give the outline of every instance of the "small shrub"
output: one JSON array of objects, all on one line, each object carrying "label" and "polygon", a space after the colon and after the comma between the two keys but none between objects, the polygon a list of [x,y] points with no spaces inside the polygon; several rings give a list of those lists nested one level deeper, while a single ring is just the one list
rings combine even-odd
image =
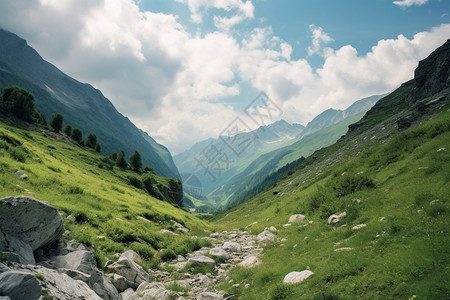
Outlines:
[{"label": "small shrub", "polygon": [[20,162],[25,162],[27,157],[27,154],[20,148],[12,148],[8,151],[12,158]]},{"label": "small shrub", "polygon": [[45,279],[44,275],[40,274],[41,273],[37,273],[36,272],[35,277],[41,281],[44,281]]},{"label": "small shrub", "polygon": [[155,251],[149,246],[148,245],[135,242],[134,242],[130,244],[130,248],[140,255],[142,259],[150,261],[154,257],[155,253]]},{"label": "small shrub", "polygon": [[138,178],[134,176],[129,176],[128,179],[130,185],[139,189],[143,189],[143,185],[142,181]]},{"label": "small shrub", "polygon": [[186,292],[190,289],[186,288],[185,288],[181,286],[174,281],[174,282],[166,286],[166,289],[174,292]]},{"label": "small shrub", "polygon": [[170,261],[174,260],[177,256],[173,249],[165,249],[161,254],[161,259],[165,261]]},{"label": "small shrub", "polygon": [[283,300],[292,299],[293,294],[294,292],[291,286],[283,284],[278,284],[270,290],[270,294],[269,299],[272,300]]},{"label": "small shrub", "polygon": [[73,214],[75,216],[76,220],[76,222],[80,224],[83,223],[87,223],[89,222],[89,218],[88,217],[84,212],[77,212]]}]

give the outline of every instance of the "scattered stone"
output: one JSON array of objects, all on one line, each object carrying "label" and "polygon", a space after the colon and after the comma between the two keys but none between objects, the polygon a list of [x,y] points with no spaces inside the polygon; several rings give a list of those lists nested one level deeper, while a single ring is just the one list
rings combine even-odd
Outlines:
[{"label": "scattered stone", "polygon": [[246,226],[245,228],[247,228],[254,225],[257,225],[259,223],[256,221]]},{"label": "scattered stone", "polygon": [[145,222],[150,223],[152,222],[146,218],[142,216],[137,216],[137,218]]},{"label": "scattered stone", "polygon": [[230,257],[228,253],[222,248],[218,247],[217,247],[210,250],[209,249],[209,254],[216,257],[222,258],[224,260],[228,260]]},{"label": "scattered stone", "polygon": [[276,232],[277,230],[277,228],[273,226],[272,226],[268,229],[272,232]]},{"label": "scattered stone", "polygon": [[380,217],[379,220],[381,222],[385,221],[386,218],[384,217]]},{"label": "scattered stone", "polygon": [[204,292],[200,294],[199,294],[196,299],[199,300],[223,300],[223,295],[216,293],[208,292]]},{"label": "scattered stone", "polygon": [[346,212],[342,212],[342,213],[336,215],[334,214],[330,216],[329,216],[328,220],[328,224],[335,224],[340,222],[342,218],[346,216]]},{"label": "scattered stone", "polygon": [[107,238],[105,236],[99,235],[101,236],[96,236],[96,239],[102,241],[103,241]]},{"label": "scattered stone", "polygon": [[308,270],[304,270],[300,272],[292,272],[286,275],[283,280],[283,283],[290,284],[294,284],[299,283],[305,280],[309,277],[314,274],[312,271]]},{"label": "scattered stone", "polygon": [[358,204],[358,205],[362,203],[362,200],[358,199],[352,199],[352,202]]},{"label": "scattered stone", "polygon": [[129,288],[130,288],[129,281],[124,277],[118,274],[112,274],[112,275],[110,278],[110,279],[114,286],[118,291],[120,294]]},{"label": "scattered stone", "polygon": [[34,251],[42,247],[50,245],[57,241],[61,238],[64,231],[62,218],[55,207],[50,206],[47,202],[40,201],[32,197],[7,197],[0,199],[0,204],[2,208],[0,211],[0,228],[11,235],[16,237],[29,244]]},{"label": "scattered stone", "polygon": [[158,282],[151,282],[153,283],[146,282],[141,283],[136,291],[137,295],[142,295],[142,298],[147,299],[157,300],[174,299],[174,300],[181,299],[185,299],[177,294],[177,293],[167,290],[163,284]]},{"label": "scattered stone", "polygon": [[164,233],[170,234],[176,236],[178,236],[178,234],[173,232],[173,231],[166,229],[162,229],[158,232],[165,234]]},{"label": "scattered stone", "polygon": [[28,179],[28,175],[22,172],[18,171],[16,171],[15,174],[16,176],[23,180],[27,180]]},{"label": "scattered stone", "polygon": [[242,248],[240,244],[236,242],[225,242],[222,247],[223,249],[228,251],[231,252],[241,252],[242,250]]},{"label": "scattered stone", "polygon": [[430,201],[430,205],[434,205],[439,204],[442,202],[438,199]]},{"label": "scattered stone", "polygon": [[289,219],[288,223],[300,222],[300,223],[306,220],[306,217],[303,215],[299,214],[296,214],[292,215]]},{"label": "scattered stone", "polygon": [[195,266],[196,265],[208,265],[215,266],[215,262],[212,258],[202,255],[198,256],[195,256],[191,258],[188,260],[191,264]]},{"label": "scattered stone", "polygon": [[263,262],[260,259],[255,256],[247,256],[240,264],[239,262],[239,266],[246,268],[251,268],[259,265]]},{"label": "scattered stone", "polygon": [[179,231],[183,233],[185,233],[189,232],[189,229],[188,229],[179,223],[174,220],[171,220],[171,221],[173,224],[177,229]]},{"label": "scattered stone", "polygon": [[439,149],[438,148],[437,152],[445,151],[448,149],[445,147],[443,147]]},{"label": "scattered stone", "polygon": [[286,228],[291,226],[293,224],[286,223],[288,224],[284,224],[283,227]]},{"label": "scattered stone", "polygon": [[264,231],[258,235],[257,238],[260,243],[265,244],[269,242],[273,242],[275,240],[275,236],[272,232],[268,231]]},{"label": "scattered stone", "polygon": [[367,226],[366,224],[359,224],[353,227],[351,228],[354,230],[358,230]]},{"label": "scattered stone", "polygon": [[35,300],[40,298],[41,294],[41,287],[37,278],[33,274],[16,271],[8,271],[0,274],[0,295],[7,296],[13,300]]},{"label": "scattered stone", "polygon": [[149,281],[150,277],[148,273],[143,270],[141,266],[136,263],[131,257],[134,257],[134,255],[128,251],[121,255],[118,261],[107,267],[115,273],[120,275],[130,282],[131,287],[135,288],[143,282]]},{"label": "scattered stone", "polygon": [[76,222],[76,217],[72,215],[68,215],[66,218],[67,222],[68,221]]},{"label": "scattered stone", "polygon": [[350,247],[342,247],[344,248],[340,248],[333,250],[337,252],[342,251],[349,251],[354,249]]}]

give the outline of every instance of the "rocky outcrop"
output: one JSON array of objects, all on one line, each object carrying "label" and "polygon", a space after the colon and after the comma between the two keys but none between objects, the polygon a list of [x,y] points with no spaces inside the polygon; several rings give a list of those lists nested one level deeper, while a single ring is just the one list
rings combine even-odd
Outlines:
[{"label": "rocky outcrop", "polygon": [[0,212],[0,226],[3,232],[7,232],[11,235],[16,237],[29,244],[34,251],[45,246],[49,246],[57,241],[61,238],[64,231],[62,218],[56,209],[45,202],[36,199],[32,197],[7,197],[0,199],[0,204],[2,208]]},{"label": "rocky outcrop", "polygon": [[150,280],[149,274],[143,270],[143,268],[139,265],[132,259],[135,255],[129,252],[121,255],[118,261],[112,264],[108,267],[112,272],[121,276],[125,278],[128,286],[134,289],[138,287],[142,283]]},{"label": "rocky outcrop", "polygon": [[59,251],[67,254],[60,255],[53,257],[49,263],[53,265],[54,268],[60,269],[64,273],[75,279],[82,280],[87,284],[100,296],[104,299],[119,299],[119,293],[110,280],[97,268],[95,256],[93,249],[72,241],[68,243],[67,247]]},{"label": "rocky outcrop", "polygon": [[417,88],[415,92],[416,100],[430,96],[450,87],[450,40],[446,40],[448,41],[443,45],[431,53],[428,57],[421,61],[415,71],[414,78]]},{"label": "rocky outcrop", "polygon": [[[5,295],[12,299],[38,299],[44,292],[55,299],[96,299],[119,300],[120,296],[117,290],[104,273],[97,268],[93,249],[72,241],[65,246],[60,239],[64,230],[62,217],[57,210],[46,202],[30,197],[7,197],[0,200],[0,229],[0,251],[6,255],[6,265],[0,266],[0,295]],[[23,290],[26,296],[21,295]]]},{"label": "rocky outcrop", "polygon": [[12,300],[35,300],[40,298],[41,294],[41,287],[37,279],[33,274],[17,271],[10,270],[0,274],[0,295],[4,295],[8,296]]}]

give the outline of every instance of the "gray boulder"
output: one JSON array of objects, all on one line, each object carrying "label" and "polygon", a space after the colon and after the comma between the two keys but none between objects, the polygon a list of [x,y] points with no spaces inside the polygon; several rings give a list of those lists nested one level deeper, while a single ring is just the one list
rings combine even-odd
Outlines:
[{"label": "gray boulder", "polygon": [[293,215],[289,218],[288,224],[289,223],[293,223],[298,222],[300,223],[306,220],[306,217],[303,215],[299,214],[295,214]]},{"label": "gray boulder", "polygon": [[268,231],[265,230],[257,236],[258,241],[263,244],[268,244],[266,243],[273,242],[275,240],[275,236],[272,232]]},{"label": "gray boulder", "polygon": [[238,253],[242,251],[242,248],[240,244],[236,242],[225,242],[221,248],[230,252],[234,252]]},{"label": "gray boulder", "polygon": [[328,224],[335,224],[340,222],[342,218],[346,216],[346,212],[342,212],[342,213],[335,215],[337,214],[330,215],[328,219]]},{"label": "gray boulder", "polygon": [[240,264],[239,262],[239,266],[246,268],[251,268],[259,265],[263,262],[260,259],[255,256],[247,256]]},{"label": "gray boulder", "polygon": [[44,246],[50,245],[57,241],[61,238],[64,231],[62,218],[56,209],[45,202],[36,199],[32,197],[5,197],[0,200],[2,207],[0,211],[0,227],[2,231],[7,232],[11,235],[17,237],[30,245],[33,251]]},{"label": "gray boulder", "polygon": [[[85,274],[89,275],[89,277],[83,276],[76,272],[68,273],[66,274],[77,276],[78,279],[84,279],[87,284],[100,296],[104,299],[120,299],[118,291],[111,282],[96,266],[96,261],[94,253],[92,249],[88,250],[78,250],[67,253],[67,254],[58,256],[53,258],[53,264],[55,268],[59,268],[79,271]],[[84,247],[80,246],[76,243],[70,246],[72,248],[87,249]]]},{"label": "gray boulder", "polygon": [[215,266],[215,262],[212,258],[202,255],[198,255],[200,256],[195,256],[189,259],[188,261],[193,265],[208,265]]},{"label": "gray boulder", "polygon": [[230,257],[228,253],[222,248],[218,247],[214,248],[209,250],[209,254],[213,256],[218,257],[224,260],[228,260]]},{"label": "gray boulder", "polygon": [[61,273],[56,270],[49,269],[41,267],[36,267],[30,271],[41,274],[45,280],[39,282],[43,285],[43,288],[47,291],[48,295],[54,299],[66,299],[83,300],[87,299],[92,300],[111,299],[113,298],[105,298],[101,297],[89,287],[86,283],[79,280],[76,280],[63,273]]},{"label": "gray boulder", "polygon": [[0,294],[8,297],[12,300],[35,300],[40,298],[41,294],[41,287],[37,278],[33,274],[17,271],[8,271],[0,274]]},{"label": "gray boulder", "polygon": [[23,180],[24,180],[28,179],[28,175],[20,171],[16,171],[15,174],[16,176]]},{"label": "gray boulder", "polygon": [[4,239],[6,243],[6,247],[5,252],[8,252],[12,255],[7,257],[15,257],[18,259],[9,259],[10,261],[14,261],[23,264],[36,264],[36,262],[33,254],[33,250],[29,244],[25,242],[20,239],[5,233]]},{"label": "gray boulder", "polygon": [[223,295],[211,292],[204,292],[198,295],[197,295],[196,299],[199,300],[223,300]]},{"label": "gray boulder", "polygon": [[150,277],[148,273],[143,270],[143,268],[134,261],[128,257],[132,254],[128,253],[125,255],[121,255],[118,261],[107,267],[113,271],[113,272],[122,276],[130,283],[131,287],[135,288],[139,286],[142,282],[149,281]]},{"label": "gray boulder", "polygon": [[131,287],[128,280],[124,277],[118,274],[112,274],[111,278],[110,279],[113,284],[120,294],[126,290]]},{"label": "gray boulder", "polygon": [[305,271],[297,272],[291,272],[284,277],[283,282],[283,283],[290,284],[294,284],[299,283],[305,280],[309,277],[314,274],[312,271],[308,270],[303,270]]},{"label": "gray boulder", "polygon": [[177,293],[167,290],[163,284],[158,282],[151,282],[153,283],[146,282],[141,283],[136,291],[137,294],[142,296],[143,299],[154,300],[162,300],[171,299],[175,300],[180,299],[185,299],[177,294]]}]

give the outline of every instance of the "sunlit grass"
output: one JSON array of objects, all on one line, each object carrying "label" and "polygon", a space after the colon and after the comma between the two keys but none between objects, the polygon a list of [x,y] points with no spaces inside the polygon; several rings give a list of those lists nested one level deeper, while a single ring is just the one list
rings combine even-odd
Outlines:
[{"label": "sunlit grass", "polygon": [[[235,268],[231,273],[231,279],[251,285],[247,289],[243,287],[235,288],[228,284],[222,285],[228,292],[238,294],[241,299],[409,299],[415,295],[419,299],[444,299],[450,294],[450,247],[449,232],[450,150],[437,151],[443,147],[450,148],[450,113],[446,112],[424,126],[405,132],[382,145],[372,147],[355,158],[322,171],[323,175],[301,188],[295,180],[295,174],[244,204],[215,217],[215,221],[222,229],[245,229],[255,234],[272,225],[278,228],[278,241],[265,248],[262,257],[263,264],[253,269]],[[280,285],[285,275],[292,271],[300,271],[309,267],[315,274],[302,283],[287,287]],[[336,225],[328,225],[323,212],[332,213],[348,212],[351,205],[357,212]],[[373,187],[352,189],[354,181],[344,180],[346,176],[368,178],[375,183]],[[301,213],[314,223],[307,225],[298,223],[284,229],[290,214]],[[324,202],[319,201],[316,209],[311,210],[311,201],[319,191],[325,194]],[[368,224],[364,229],[352,230],[353,226],[361,223]],[[273,196],[273,190],[281,190],[284,196]],[[354,198],[361,200],[360,204],[353,205]],[[339,248],[353,248],[350,250],[334,251]],[[429,205],[435,199],[440,199],[435,205]]]},{"label": "sunlit grass", "polygon": [[[187,235],[176,236],[159,233],[160,229],[170,227],[172,219],[179,222],[195,233],[204,234],[203,230],[211,228],[209,224],[166,202],[153,198],[143,190],[129,185],[129,176],[141,176],[131,171],[106,167],[105,158],[97,153],[64,143],[44,136],[38,132],[26,131],[0,123],[0,197],[21,195],[32,196],[40,200],[47,201],[59,209],[65,218],[70,215],[76,216],[76,221],[65,220],[65,228],[71,232],[64,238],[68,240],[73,239],[93,246],[96,250],[96,257],[101,267],[107,259],[114,259],[114,254],[132,248],[144,258],[143,264],[156,265],[160,258],[157,250],[170,247],[182,251],[177,245],[184,242],[189,243],[192,239]],[[157,184],[168,186],[170,179],[149,174]],[[13,174],[16,169],[29,175],[27,180],[22,180]],[[145,217],[147,221],[137,217]]]}]

